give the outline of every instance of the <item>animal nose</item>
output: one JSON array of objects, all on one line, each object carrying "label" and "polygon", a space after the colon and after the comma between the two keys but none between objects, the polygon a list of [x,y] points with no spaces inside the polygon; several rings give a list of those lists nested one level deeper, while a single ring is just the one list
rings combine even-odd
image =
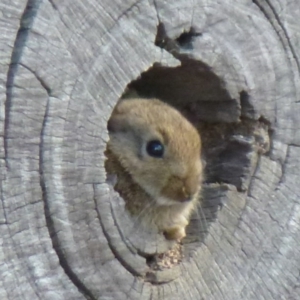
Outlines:
[{"label": "animal nose", "polygon": [[191,193],[189,192],[185,186],[183,186],[182,190],[183,198],[185,199],[189,199],[191,197]]},{"label": "animal nose", "polygon": [[181,202],[187,202],[193,199],[193,197],[197,191],[193,192],[189,190],[185,187],[183,187],[182,190],[182,195]]},{"label": "animal nose", "polygon": [[198,192],[199,188],[200,182],[197,177],[195,178],[190,178],[186,180],[183,187],[183,191],[184,195],[188,198],[190,198]]}]

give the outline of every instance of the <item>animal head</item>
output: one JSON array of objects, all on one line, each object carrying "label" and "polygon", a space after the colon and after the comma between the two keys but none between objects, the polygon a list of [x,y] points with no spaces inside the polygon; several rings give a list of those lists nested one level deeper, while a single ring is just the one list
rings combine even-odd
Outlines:
[{"label": "animal head", "polygon": [[113,112],[108,124],[110,140],[108,145],[110,149],[118,159],[123,168],[129,173],[133,180],[156,201],[158,205],[171,205],[188,202],[197,196],[200,188],[202,170],[202,166],[200,157],[201,147],[200,137],[197,131],[190,122],[185,119],[177,110],[157,99],[127,99],[118,103]]}]

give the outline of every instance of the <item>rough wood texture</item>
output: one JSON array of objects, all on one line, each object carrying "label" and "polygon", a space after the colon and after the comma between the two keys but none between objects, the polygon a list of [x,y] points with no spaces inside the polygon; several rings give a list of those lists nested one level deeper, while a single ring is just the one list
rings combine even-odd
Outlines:
[{"label": "rough wood texture", "polygon": [[[2,0],[0,4],[1,48],[0,65],[1,137],[0,268],[0,299],[99,299],[104,300],[143,299],[206,299],[256,299],[299,299],[300,291],[300,120],[300,61],[299,1],[256,0],[252,1],[169,1],[91,0],[87,1],[59,0],[44,1],[40,0]],[[208,177],[203,210],[211,225],[204,243],[196,242],[185,245],[187,255],[180,266],[170,271],[151,273],[142,252],[149,254],[166,249],[168,245],[150,234],[136,232],[128,238],[123,230],[134,225],[124,211],[124,203],[113,190],[104,170],[104,152],[108,138],[106,124],[115,103],[131,81],[133,86],[146,95],[153,93],[177,106],[199,125],[208,140],[206,147]],[[225,131],[217,132],[211,123],[219,124]],[[217,213],[215,207],[220,204],[224,207]],[[206,130],[213,130],[212,140]],[[148,280],[165,283],[157,285]],[[136,79],[154,65],[152,69]]]}]

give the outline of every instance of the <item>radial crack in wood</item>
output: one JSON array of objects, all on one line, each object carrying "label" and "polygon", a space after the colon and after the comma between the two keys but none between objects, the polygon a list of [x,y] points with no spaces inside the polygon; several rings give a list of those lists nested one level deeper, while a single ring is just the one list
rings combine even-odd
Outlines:
[{"label": "radial crack in wood", "polygon": [[[299,21],[299,6],[297,1],[224,1],[220,2],[191,1],[156,1],[115,0],[110,2],[90,0],[84,2],[68,0],[35,1],[3,0],[0,5],[1,46],[0,69],[0,99],[1,107],[0,130],[1,183],[0,228],[0,299],[36,299],[167,300],[201,299],[210,300],[299,299],[300,188],[299,183],[300,132]],[[128,85],[146,97],[155,96],[175,106],[198,127],[203,137],[207,176],[203,189],[201,210],[193,217],[183,246],[183,260],[172,269],[151,270],[151,263],[157,252],[168,253],[169,249],[162,236],[136,229],[129,237],[126,233],[134,223],[124,209],[124,202],[107,181],[104,163],[108,136],[106,128],[112,109]],[[169,266],[173,253],[167,259],[155,263]],[[43,202],[45,190],[47,199]]]}]

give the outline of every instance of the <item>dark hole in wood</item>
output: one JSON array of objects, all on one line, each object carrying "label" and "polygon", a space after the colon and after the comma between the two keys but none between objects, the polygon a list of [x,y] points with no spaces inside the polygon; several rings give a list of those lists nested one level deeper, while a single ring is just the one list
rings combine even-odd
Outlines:
[{"label": "dark hole in wood", "polygon": [[183,32],[176,40],[176,41],[180,47],[187,49],[193,49],[193,39],[202,35],[202,33],[198,32],[197,33],[193,27],[191,27],[191,29],[187,32]]}]

